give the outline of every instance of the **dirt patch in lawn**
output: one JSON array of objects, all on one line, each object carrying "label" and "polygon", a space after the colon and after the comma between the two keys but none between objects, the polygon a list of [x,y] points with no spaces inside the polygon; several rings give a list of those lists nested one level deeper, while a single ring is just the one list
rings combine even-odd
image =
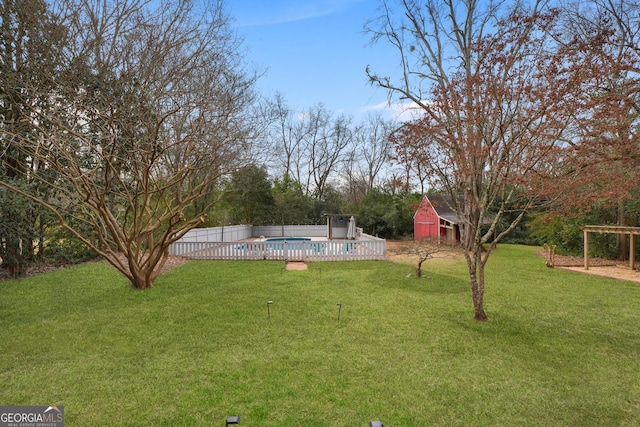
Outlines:
[{"label": "dirt patch in lawn", "polygon": [[[412,240],[399,240],[397,241],[387,240],[386,245],[386,257],[387,261],[415,264],[418,262],[418,256],[416,249],[418,243]],[[442,245],[436,253],[433,254],[433,258],[458,259],[462,259],[463,255],[461,248]]]},{"label": "dirt patch in lawn", "polygon": [[[188,258],[177,256],[169,256],[163,266],[161,270],[161,274],[186,263],[190,261]],[[120,262],[127,266],[126,258],[123,254],[119,253],[118,258]]]},{"label": "dirt patch in lawn", "polygon": [[305,262],[293,261],[288,261],[285,266],[286,270],[302,271],[307,270],[308,266]]},{"label": "dirt patch in lawn", "polygon": [[[554,255],[554,267],[556,268],[594,275],[635,282],[640,283],[640,273],[636,270],[630,268],[628,264],[622,261],[611,260],[599,258],[589,258],[589,270],[584,270],[584,257],[572,256]],[[538,253],[545,261],[548,257],[546,250]]]},{"label": "dirt patch in lawn", "polygon": [[589,269],[585,271],[584,267],[569,267],[555,266],[557,268],[574,271],[580,273],[600,276],[640,283],[640,272],[631,269],[627,266],[618,265],[612,266],[590,266]]}]

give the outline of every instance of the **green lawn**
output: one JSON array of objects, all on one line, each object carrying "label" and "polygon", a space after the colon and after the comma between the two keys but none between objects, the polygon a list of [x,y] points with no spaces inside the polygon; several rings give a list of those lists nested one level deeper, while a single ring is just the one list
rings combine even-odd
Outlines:
[{"label": "green lawn", "polygon": [[[152,290],[136,291],[106,263],[92,263],[27,279],[0,283],[0,405],[64,405],[66,426],[223,426],[227,416],[240,415],[242,426],[367,426],[370,420],[380,419],[387,426],[631,426],[640,424],[640,287],[636,284],[546,268],[534,248],[504,245],[495,252],[488,264],[486,302],[489,323],[474,322],[464,261],[428,260],[424,279],[407,278],[412,266],[382,261],[315,263],[306,271],[284,271],[281,262],[241,262],[193,261],[161,276]],[[338,321],[338,301],[343,305]],[[272,301],[269,318],[266,305]]]}]

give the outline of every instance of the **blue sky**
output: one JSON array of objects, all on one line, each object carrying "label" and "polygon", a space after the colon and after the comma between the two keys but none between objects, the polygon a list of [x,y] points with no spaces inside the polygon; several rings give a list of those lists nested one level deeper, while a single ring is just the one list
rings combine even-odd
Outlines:
[{"label": "blue sky", "polygon": [[227,6],[229,12],[235,20],[235,30],[244,40],[244,46],[247,50],[245,60],[267,70],[258,83],[258,88],[266,97],[271,97],[277,92],[282,93],[290,107],[296,110],[303,110],[321,102],[331,111],[361,117],[368,111],[381,108],[387,102],[387,92],[368,84],[365,70],[368,64],[375,70],[388,73],[394,70],[398,57],[384,44],[370,45],[370,35],[363,33],[363,25],[369,20],[377,16],[378,0],[228,0]]}]

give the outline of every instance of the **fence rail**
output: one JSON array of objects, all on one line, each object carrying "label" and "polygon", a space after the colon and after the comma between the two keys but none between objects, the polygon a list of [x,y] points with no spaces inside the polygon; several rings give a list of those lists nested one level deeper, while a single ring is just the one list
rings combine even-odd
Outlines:
[{"label": "fence rail", "polygon": [[386,240],[375,238],[364,240],[296,241],[281,241],[273,242],[265,241],[243,242],[197,242],[179,241],[172,244],[170,254],[183,256],[192,259],[245,260],[277,260],[310,262],[317,261],[379,260],[386,260]]}]

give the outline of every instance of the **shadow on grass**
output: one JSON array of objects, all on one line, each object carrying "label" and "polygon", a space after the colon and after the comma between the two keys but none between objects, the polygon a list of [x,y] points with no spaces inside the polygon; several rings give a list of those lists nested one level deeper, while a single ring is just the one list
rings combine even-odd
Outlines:
[{"label": "shadow on grass", "polygon": [[566,316],[560,313],[528,311],[524,314],[508,313],[503,310],[495,312],[488,310],[489,322],[477,322],[473,320],[471,309],[466,317],[459,312],[450,312],[446,315],[448,323],[454,328],[469,332],[478,337],[487,344],[498,345],[529,357],[534,353],[539,360],[551,363],[560,363],[559,359],[572,361],[589,351],[619,356],[624,358],[639,357],[640,339],[637,331],[622,324],[611,323],[605,319],[598,320],[586,312],[582,317]]},{"label": "shadow on grass", "polygon": [[422,277],[417,277],[413,273],[409,278],[407,273],[402,280],[393,281],[390,285],[406,290],[434,295],[443,294],[457,294],[469,292],[468,282],[458,277],[450,275],[437,273],[430,273],[426,274]]}]

